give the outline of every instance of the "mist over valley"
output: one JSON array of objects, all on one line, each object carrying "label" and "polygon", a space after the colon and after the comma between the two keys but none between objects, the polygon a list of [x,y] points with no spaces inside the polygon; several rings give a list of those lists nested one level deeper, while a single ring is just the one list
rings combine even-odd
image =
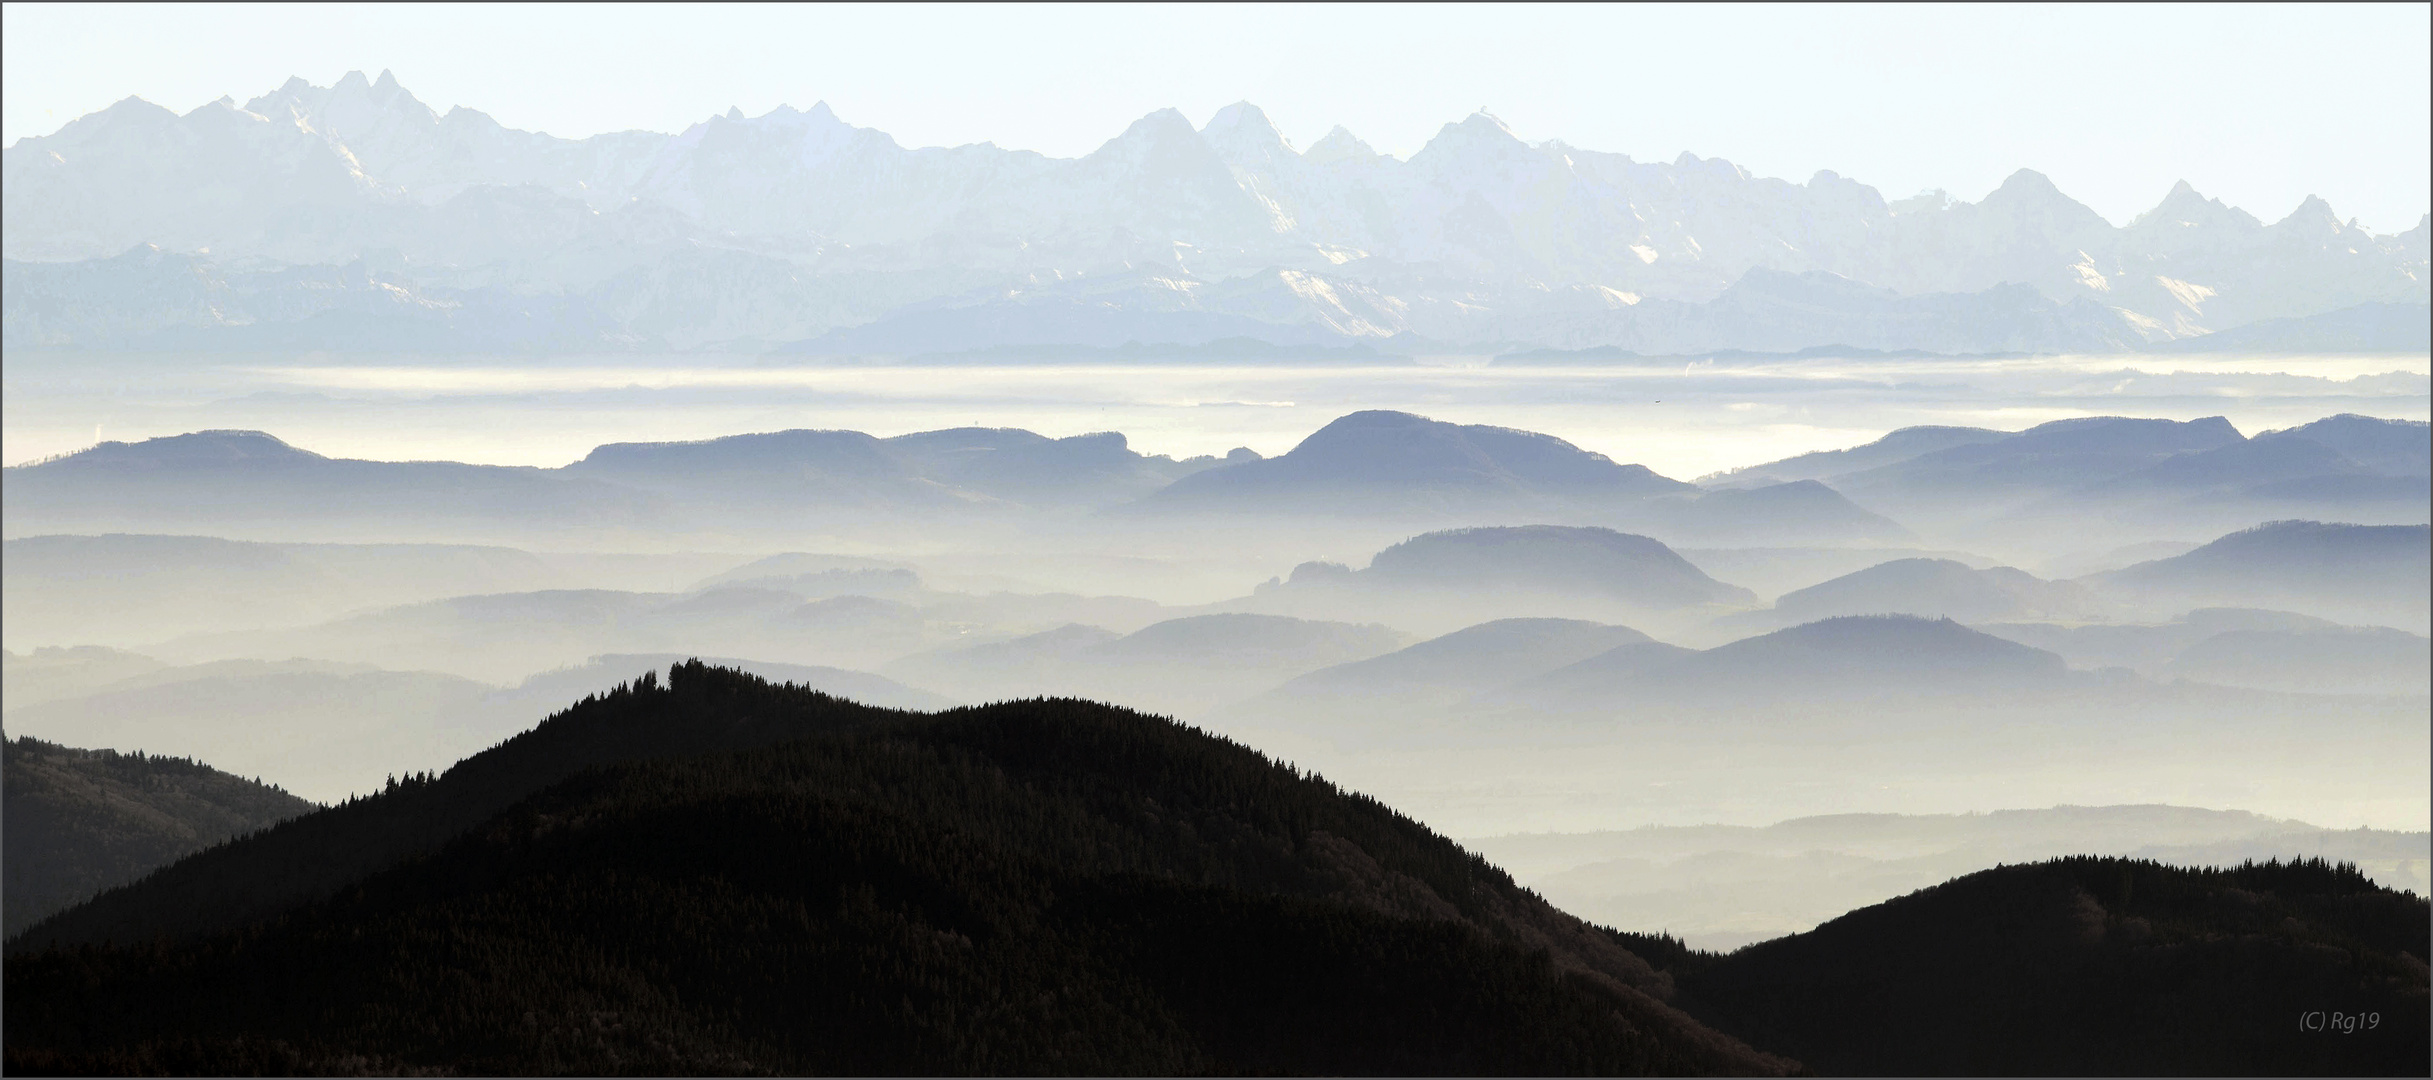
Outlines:
[{"label": "mist over valley", "polygon": [[1148,112],[1084,155],[904,144],[821,103],[575,139],[513,128],[468,105],[434,110],[387,70],[172,111],[135,96],[9,144],[0,211],[0,728],[6,731],[6,1071],[119,1074],[2414,1074],[2424,1066],[2433,811],[2433,348],[2428,227],[2370,230],[2318,198],[2255,214],[2180,182],[2143,214],[2110,221],[2028,166],[1980,197],[1890,194],[1827,169],[1796,183],[1688,152],[1664,162],[1521,136],[1484,107],[1397,156],[1342,128],[1297,146],[1255,105]]}]

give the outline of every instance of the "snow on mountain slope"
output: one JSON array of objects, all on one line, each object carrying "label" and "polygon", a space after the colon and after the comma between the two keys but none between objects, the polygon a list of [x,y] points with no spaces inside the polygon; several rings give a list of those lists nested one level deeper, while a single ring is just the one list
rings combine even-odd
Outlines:
[{"label": "snow on mountain slope", "polygon": [[[1197,129],[1171,108],[1148,114],[1087,156],[1065,160],[983,144],[915,149],[840,119],[826,105],[711,117],[675,135],[624,131],[575,140],[510,129],[468,107],[437,115],[385,72],[320,88],[296,79],[239,107],[227,98],[179,116],[134,98],[6,149],[0,249],[22,264],[111,260],[145,244],[200,260],[206,278],[287,266],[397,265],[423,293],[489,288],[572,297],[625,320],[624,337],[679,348],[795,342],[920,311],[959,311],[960,344],[994,344],[992,326],[1174,340],[1272,325],[1277,340],[1381,338],[1673,351],[1846,346],[1954,351],[2114,351],[2362,305],[2427,302],[2426,227],[2373,237],[2313,198],[2273,225],[2179,184],[2151,211],[2119,229],[2024,168],[1976,204],[1934,193],[1896,202],[1830,171],[1796,184],[1687,154],[1667,163],[1520,139],[1485,112],[1449,124],[1407,161],[1376,153],[1342,128],[1300,152],[1249,102],[1227,106]],[[40,316],[10,308],[12,328],[41,322],[55,345],[63,327],[110,321],[59,309]],[[53,302],[140,307],[139,294]]]}]

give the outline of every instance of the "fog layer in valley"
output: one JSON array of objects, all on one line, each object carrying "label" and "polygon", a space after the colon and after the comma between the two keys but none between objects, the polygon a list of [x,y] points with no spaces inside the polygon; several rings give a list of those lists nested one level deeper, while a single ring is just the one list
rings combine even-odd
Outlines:
[{"label": "fog layer in valley", "polygon": [[[1098,371],[1104,405],[1048,404],[1084,376],[1067,369],[996,371],[933,397],[913,373],[750,368],[731,386],[604,389],[589,369],[427,367],[384,389],[359,365],[312,368],[357,382],[290,397],[300,366],[202,364],[109,394],[102,381],[163,359],[9,364],[11,432],[71,453],[7,470],[5,728],[63,745],[182,755],[325,802],[450,764],[582,698],[694,655],[883,706],[924,710],[1041,694],[1095,698],[1173,715],[1299,763],[1462,837],[1579,915],[1721,945],[1803,930],[1826,916],[1994,863],[2095,850],[2192,862],[2310,853],[2355,860],[2385,883],[2422,890],[2428,798],[2427,461],[2423,359],[2386,357],[2391,376],[2332,359],[2200,372],[2098,372],[2058,361],[1633,370]],[[69,425],[103,416],[170,437],[70,444]],[[566,432],[651,413],[623,440],[559,452]],[[1294,404],[1176,404],[1215,391]]]},{"label": "fog layer in valley", "polygon": [[1695,948],[1723,950],[1808,929],[1849,911],[1997,865],[2036,862],[2065,852],[2124,856],[2190,866],[2215,866],[2298,856],[2353,862],[2383,885],[2426,894],[2431,835],[2424,831],[2334,830],[2242,812],[2146,805],[2056,808],[1955,815],[1848,814],[1801,818],[1764,826],[1654,826],[1622,831],[1504,835],[1464,841],[1569,912],[1613,926],[1663,926]]}]

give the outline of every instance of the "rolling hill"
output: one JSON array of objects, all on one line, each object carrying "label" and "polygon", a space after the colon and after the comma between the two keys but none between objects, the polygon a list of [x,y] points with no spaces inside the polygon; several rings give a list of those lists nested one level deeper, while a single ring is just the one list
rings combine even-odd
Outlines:
[{"label": "rolling hill", "polygon": [[1660,610],[1705,604],[1752,603],[1752,593],[1712,579],[1659,541],[1603,528],[1539,525],[1448,530],[1421,535],[1378,551],[1365,570],[1355,571],[1313,563],[1297,569],[1286,587],[1334,590],[1458,593],[1537,592],[1596,597],[1623,604]]},{"label": "rolling hill", "polygon": [[1140,512],[1193,513],[1459,514],[1489,511],[1511,512],[1619,505],[1658,495],[1695,492],[1693,486],[1659,476],[1641,465],[1623,465],[1549,435],[1481,425],[1457,425],[1399,412],[1367,410],[1336,419],[1281,456],[1226,465],[1180,479],[1139,503]]},{"label": "rolling hill", "polygon": [[1870,443],[1848,449],[1810,452],[1773,462],[1733,470],[1700,479],[1702,483],[1720,486],[1742,487],[1824,479],[1893,464],[1945,449],[1992,442],[2008,437],[2009,433],[1989,429],[1930,425],[1897,429]]},{"label": "rolling hill", "polygon": [[1509,687],[1497,697],[1547,708],[1590,710],[1670,704],[1758,705],[1769,702],[1816,703],[1970,696],[2002,701],[2023,692],[2062,688],[2071,677],[2059,656],[1963,627],[1952,620],[1893,615],[1833,617],[1699,651],[1655,644],[1626,645]]},{"label": "rolling hill", "polygon": [[2341,414],[2296,427],[2245,437],[2219,416],[2184,422],[2120,417],[2088,417],[2050,422],[2019,432],[1927,427],[1900,429],[1864,447],[1808,454],[1703,478],[1704,483],[1737,489],[1803,479],[1818,479],[1865,505],[1924,528],[1970,530],[1988,540],[2030,534],[2083,544],[2087,534],[2110,535],[2115,544],[2166,539],[2175,531],[2234,529],[2272,518],[2311,517],[2395,525],[2421,520],[2428,500],[2428,457],[2433,451],[2425,422]]},{"label": "rolling hill", "polygon": [[395,462],[329,458],[256,431],[203,431],[130,443],[110,441],[56,459],[9,467],[1,494],[13,529],[47,532],[151,532],[276,526],[292,532],[339,524],[356,533],[378,521],[380,540],[454,539],[450,532],[484,536],[506,528],[545,529],[641,525],[664,511],[664,502],[637,490],[546,469],[439,462]]},{"label": "rolling hill", "polygon": [[0,814],[5,862],[4,928],[0,933],[11,937],[32,924],[99,893],[130,882],[181,857],[319,808],[314,804],[259,781],[231,775],[187,758],[76,749],[21,736],[5,741],[5,814]]},{"label": "rolling hill", "polygon": [[[1130,451],[1123,435],[1109,431],[1054,440],[1025,430],[969,428],[922,432],[882,439],[857,431],[788,430],[683,442],[604,444],[561,468],[327,458],[259,431],[202,431],[129,443],[110,441],[55,458],[8,467],[5,497],[12,533],[207,532],[319,539],[437,540],[504,535],[561,538],[568,530],[687,528],[692,514],[713,509],[731,515],[737,525],[791,526],[824,517],[887,518],[1104,507],[1129,502],[1221,461],[1207,456],[1182,461]],[[412,535],[400,535],[399,514],[420,523]]]},{"label": "rolling hill", "polygon": [[881,668],[888,675],[980,702],[1043,695],[1088,697],[1170,715],[1195,716],[1312,670],[1390,652],[1408,641],[1408,636],[1384,626],[1302,619],[1253,613],[1221,612],[1164,620],[1126,635],[1079,624],[1002,641],[950,646],[900,659]]},{"label": "rolling hill", "polygon": [[485,708],[493,687],[451,675],[312,660],[230,660],[154,669],[50,700],[10,706],[4,715],[9,732],[57,742],[112,747],[162,756],[188,757],[249,775],[268,776],[318,801],[378,787],[385,775],[440,766],[538,718]]},{"label": "rolling hill", "polygon": [[1779,596],[1772,612],[1753,612],[1739,618],[1763,618],[1782,626],[1841,616],[1881,614],[1903,614],[1952,619],[1967,623],[2026,618],[2079,619],[2100,611],[2100,602],[2082,587],[2063,582],[2048,582],[2011,567],[1975,569],[1954,560],[1911,558],[1887,562]]},{"label": "rolling hill", "polygon": [[2090,576],[2082,581],[2098,591],[2164,614],[2200,607],[2280,608],[2345,622],[2378,623],[2423,632],[2427,621],[2427,598],[2433,555],[2426,524],[2376,526],[2292,520],[2272,522],[2221,537],[2188,553]]},{"label": "rolling hill", "polygon": [[0,577],[8,593],[8,638],[40,645],[79,644],[142,645],[190,632],[308,624],[372,608],[462,595],[566,587],[582,577],[542,555],[510,548],[446,544],[327,544],[246,542],[206,536],[112,534],[21,536],[0,542]]},{"label": "rolling hill", "polygon": [[2071,858],[1983,871],[1843,916],[1811,931],[1715,957],[1684,956],[1671,967],[1698,1015],[1737,1034],[1796,1055],[1825,1075],[2412,1075],[2423,1070],[2428,1048],[2426,898],[2379,887],[2349,867],[2314,861],[2193,870],[2119,858]]},{"label": "rolling hill", "polygon": [[1578,620],[1522,618],[1491,621],[1451,633],[1378,657],[1334,666],[1294,679],[1277,690],[1284,695],[1321,694],[1349,699],[1396,698],[1411,694],[1464,694],[1482,690],[1583,659],[1625,644],[1648,642],[1649,637],[1633,629]]},{"label": "rolling hill", "polygon": [[1917,504],[1936,506],[1957,502],[1982,506],[1990,500],[2027,497],[2072,488],[2122,475],[2179,454],[2211,450],[2243,441],[2244,437],[2223,417],[2186,421],[2117,417],[2090,417],[2051,421],[2002,438],[1949,446],[1828,479],[1841,491],[1896,507]]},{"label": "rolling hill", "polygon": [[2199,608],[2167,623],[2092,623],[2074,626],[2050,623],[1986,623],[1976,629],[2061,655],[2075,667],[2127,667],[2155,679],[2186,679],[2232,687],[2313,693],[2384,695],[2422,695],[2433,688],[2433,666],[2427,637],[2388,627],[2348,626],[2295,613],[2253,609]]},{"label": "rolling hill", "polygon": [[1681,625],[1702,625],[1716,614],[1756,606],[1756,597],[1747,590],[1713,579],[1657,539],[1595,526],[1530,525],[1472,527],[1424,533],[1378,550],[1362,570],[1324,561],[1301,563],[1289,574],[1255,587],[1251,595],[1215,604],[1218,609],[1283,614],[1307,618],[1374,621],[1428,635],[1440,635],[1480,623],[1509,618],[1556,618],[1644,626],[1658,633]]},{"label": "rolling hill", "polygon": [[1802,817],[1760,827],[1716,825],[1653,826],[1596,832],[1519,834],[1463,840],[1565,910],[1605,925],[1665,931],[1695,948],[1726,952],[1744,945],[1808,931],[1841,915],[1978,871],[2075,855],[2122,856],[2189,868],[2308,858],[2351,862],[2380,885],[2425,894],[2433,877],[2433,835],[2421,830],[2334,829],[2246,812],[2148,804],[2053,807],[1956,814],[1839,813]]},{"label": "rolling hill", "polygon": [[1750,487],[1720,487],[1694,499],[1653,501],[1633,521],[1644,521],[1647,529],[1677,543],[1702,543],[1733,546],[1886,544],[1913,541],[1917,538],[1905,526],[1856,504],[1829,486],[1814,480],[1798,480]]},{"label": "rolling hill", "polygon": [[[10,940],[6,1048],[10,1072],[101,1069],[206,1072],[377,1067],[477,1071],[1069,1072],[1780,1073],[1795,1067],[1702,1027],[1666,1003],[1667,982],[1612,938],[1544,905],[1489,865],[1380,805],[1195,730],[1100,705],[1044,700],[923,716],[878,710],[696,664],[583,703],[438,777],[420,777],[189,860]],[[61,949],[60,943],[164,934],[160,946]],[[286,993],[214,994],[209,987],[253,985],[273,972]]]}]

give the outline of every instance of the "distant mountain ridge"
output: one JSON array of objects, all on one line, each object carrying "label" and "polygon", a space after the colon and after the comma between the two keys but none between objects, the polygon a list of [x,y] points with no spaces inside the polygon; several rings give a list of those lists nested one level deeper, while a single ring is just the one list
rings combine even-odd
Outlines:
[{"label": "distant mountain ridge", "polygon": [[1723,950],[1809,930],[1844,913],[1981,870],[2072,855],[2125,856],[2185,867],[2230,866],[2249,860],[2318,858],[2351,861],[2382,886],[2426,895],[2433,835],[2422,831],[2338,830],[2241,811],[2218,811],[2158,804],[2087,807],[2066,805],[2048,808],[1931,815],[1847,813],[1803,817],[1765,826],[1647,826],[1614,832],[1517,834],[1464,841],[1573,913],[1617,927],[1664,928],[1693,948]]},{"label": "distant mountain ridge", "polygon": [[1835,617],[1695,652],[1676,648],[1627,645],[1506,688],[1505,697],[1557,707],[1610,707],[1615,702],[1735,700],[1800,702],[1972,694],[2007,694],[2065,686],[2072,677],[2059,655],[1964,628],[1950,620],[1893,615]]},{"label": "distant mountain ridge", "polygon": [[1205,456],[1184,461],[1132,452],[1123,435],[1109,431],[1053,440],[1018,428],[932,430],[883,440],[857,431],[792,430],[683,442],[606,444],[562,468],[330,459],[258,431],[202,431],[129,443],[110,440],[78,452],[9,468],[5,497],[12,522],[59,520],[66,531],[211,526],[230,520],[394,520],[409,508],[423,525],[569,527],[646,524],[706,505],[767,512],[922,513],[1103,506],[1139,498],[1195,471],[1257,457],[1244,449],[1225,459]]},{"label": "distant mountain ridge", "polygon": [[1976,204],[1935,193],[1895,201],[1829,170],[1796,185],[1686,153],[1666,164],[1519,138],[1484,112],[1450,124],[1406,161],[1378,154],[1342,129],[1299,151],[1250,103],[1229,105],[1196,129],[1174,109],[1152,112],[1087,156],[1063,160],[987,145],[910,149],[815,106],[711,117],[679,134],[621,132],[576,141],[509,129],[468,107],[437,115],[388,75],[354,73],[325,88],[295,80],[241,105],[227,98],[181,116],[134,98],[6,148],[0,218],[8,347],[502,351],[769,349],[900,355],[1018,345],[1200,344],[1231,337],[1313,349],[1357,342],[1624,349],[1646,353],[1839,347],[1940,352],[2121,351],[2255,325],[2241,348],[2422,350],[2404,312],[2426,304],[2429,219],[2398,235],[2373,236],[2313,197],[2272,225],[2179,184],[2150,212],[2117,228],[2024,168]]},{"label": "distant mountain ridge", "polygon": [[1660,540],[1601,526],[1538,525],[1482,526],[1428,532],[1380,549],[1362,570],[1323,560],[1302,563],[1289,576],[1258,585],[1250,595],[1221,603],[1223,609],[1344,618],[1348,613],[1429,634],[1441,634],[1487,622],[1520,617],[1557,617],[1554,625],[1629,622],[1663,629],[1756,605],[1756,596],[1742,587],[1713,579]]},{"label": "distant mountain ridge", "polygon": [[[2396,525],[2424,522],[2433,490],[2433,441],[2425,421],[2340,414],[2292,428],[2246,436],[2219,415],[2183,421],[2156,418],[2082,417],[2053,421],[2018,432],[1936,427],[1900,429],[1862,447],[1813,453],[1700,478],[1703,485],[1742,488],[1818,479],[1854,501],[1912,527],[1974,530],[1991,538],[2053,530],[2062,522],[2098,520],[2154,540],[2161,535],[2218,534],[2281,518]],[[2085,542],[2056,534],[2057,543]]]},{"label": "distant mountain ridge", "polygon": [[1954,560],[1911,558],[1890,561],[1780,596],[1771,612],[1756,613],[1786,625],[1834,617],[1877,614],[1908,614],[1974,623],[2013,618],[2078,619],[2097,613],[2100,605],[2085,589],[2068,583],[2044,581],[2011,566],[1976,570]]},{"label": "distant mountain ridge", "polygon": [[2428,589],[2433,589],[2433,534],[2427,525],[2365,525],[2285,519],[2227,535],[2187,553],[2091,576],[2088,582],[2161,608],[2180,610],[2205,606],[2288,607],[2304,605],[2348,613],[2359,622],[2379,622],[2422,631],[2428,616]]},{"label": "distant mountain ridge", "polygon": [[1653,496],[1695,492],[1695,486],[1665,478],[1640,465],[1624,465],[1553,436],[1486,425],[1459,425],[1399,412],[1371,410],[1337,418],[1278,457],[1229,463],[1185,477],[1148,497],[1140,507],[1144,512],[1310,512],[1343,513],[1436,510],[1458,512],[1490,505],[1552,506],[1628,502]]},{"label": "distant mountain ridge", "polygon": [[1217,612],[1163,620],[1126,635],[1079,623],[1003,641],[949,646],[900,658],[882,667],[885,673],[920,685],[938,687],[971,700],[1003,700],[1041,696],[1082,696],[1185,717],[1242,694],[1244,687],[1268,685],[1326,665],[1375,657],[1407,645],[1409,637],[1381,625],[1312,620],[1245,612]]},{"label": "distant mountain ridge", "polygon": [[1105,513],[1110,526],[1155,528],[1223,518],[1390,527],[1410,533],[1487,525],[1596,525],[1692,547],[1900,544],[2034,533],[2094,514],[2130,542],[2226,533],[2278,518],[2409,525],[2426,519],[2433,447],[2425,422],[2342,414],[2249,438],[2223,418],[2074,417],[2015,432],[1945,427],[1898,429],[1865,446],[1804,455],[1682,482],[1541,433],[1373,409],[1342,415],[1272,459],[1245,448],[1184,459],[1138,451],[1117,431],[1052,438],[1017,428],[962,427],[880,438],[858,431],[793,429],[690,441],[603,444],[578,461],[554,468],[327,458],[256,431],[200,431],[131,443],[114,441],[8,469],[0,493],[13,534],[278,530],[319,540],[503,540],[533,532],[678,528],[713,511],[727,527],[794,530],[824,522],[917,521],[942,516]]}]

